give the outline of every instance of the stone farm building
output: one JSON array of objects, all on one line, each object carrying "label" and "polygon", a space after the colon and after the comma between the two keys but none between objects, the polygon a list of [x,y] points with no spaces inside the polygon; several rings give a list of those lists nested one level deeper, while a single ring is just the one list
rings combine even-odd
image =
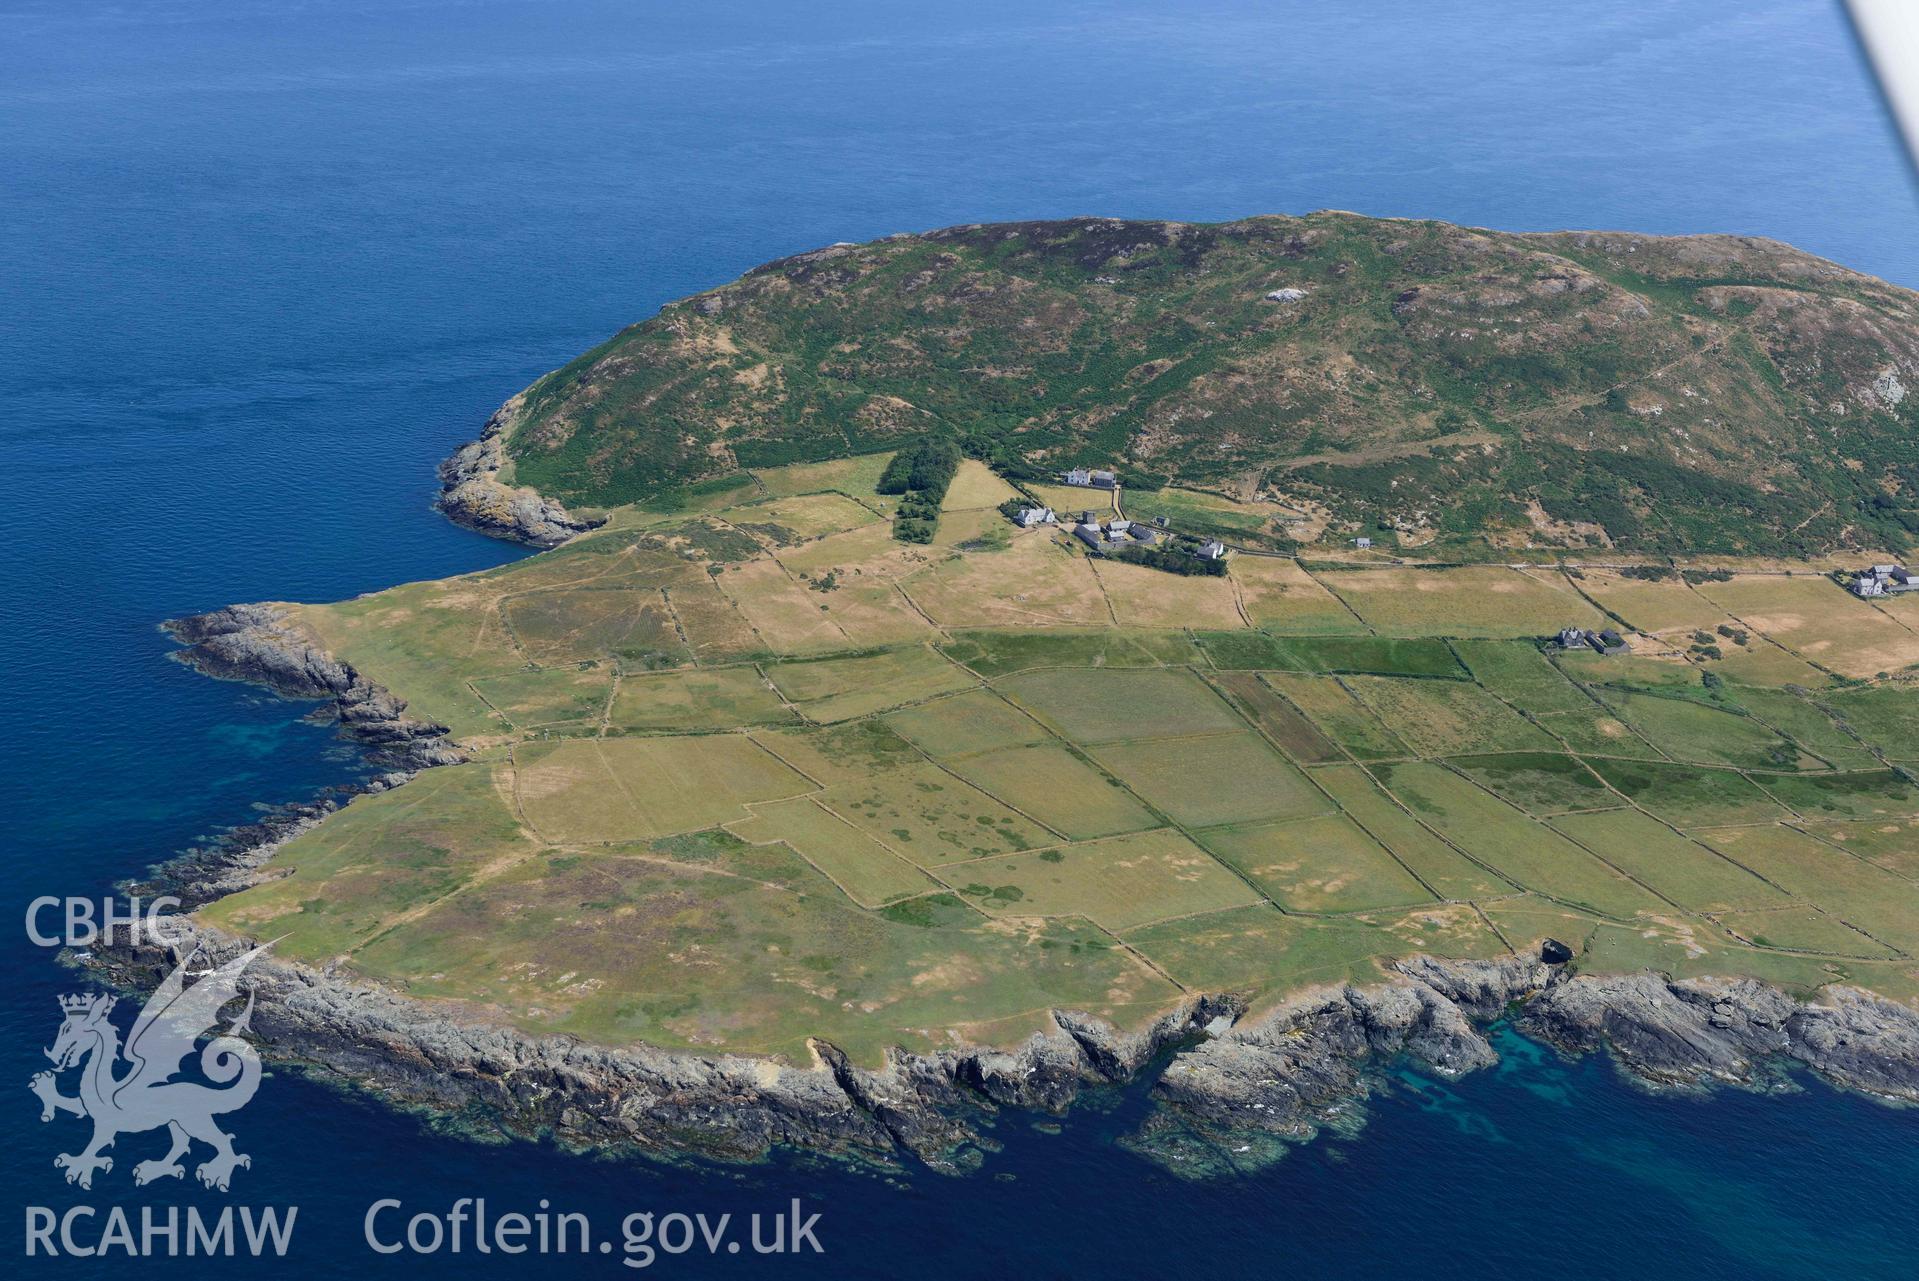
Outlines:
[{"label": "stone farm building", "polygon": [[1119,487],[1116,474],[1109,470],[1092,470],[1076,468],[1063,473],[1061,479],[1068,485],[1112,490]]},{"label": "stone farm building", "polygon": [[1570,626],[1559,633],[1557,639],[1559,646],[1566,650],[1589,648],[1608,655],[1626,652],[1627,646],[1623,638],[1617,631],[1606,629],[1598,631]]},{"label": "stone farm building", "polygon": [[[1116,547],[1158,544],[1160,536],[1151,526],[1118,517],[1103,523],[1088,511],[1071,530],[1072,535],[1087,546],[1090,553],[1103,554]],[[1213,542],[1202,545],[1189,545],[1192,554],[1208,559],[1217,559],[1225,554],[1223,545]],[[1216,555],[1207,548],[1218,548]]]},{"label": "stone farm building", "polygon": [[1919,590],[1919,582],[1905,566],[1894,564],[1878,564],[1855,575],[1850,588],[1854,594],[1862,598],[1873,598]]}]

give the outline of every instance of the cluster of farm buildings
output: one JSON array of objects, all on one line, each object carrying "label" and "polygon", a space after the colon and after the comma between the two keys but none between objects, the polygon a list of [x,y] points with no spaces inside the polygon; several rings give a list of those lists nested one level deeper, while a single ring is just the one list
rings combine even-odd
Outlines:
[{"label": "cluster of farm buildings", "polygon": [[[1101,521],[1093,511],[1081,512],[1078,517],[1062,521],[1052,509],[1044,506],[1027,506],[1019,509],[1012,518],[1022,529],[1044,525],[1067,526],[1072,535],[1086,545],[1090,554],[1103,554],[1117,547],[1157,544],[1162,536],[1171,537],[1165,517],[1158,517],[1153,525],[1118,517]],[[1228,554],[1225,545],[1215,538],[1179,544],[1201,559],[1220,560]]]},{"label": "cluster of farm buildings", "polygon": [[[1158,517],[1153,526],[1118,517],[1102,522],[1090,510],[1070,524],[1071,534],[1089,547],[1089,554],[1102,554],[1120,546],[1156,544],[1163,534],[1170,537],[1166,518]],[[1059,480],[1070,486],[1117,491],[1121,486],[1115,472],[1101,469],[1074,468],[1059,474]],[[1039,524],[1063,524],[1049,507],[1023,508],[1014,519],[1024,529]],[[1192,554],[1206,560],[1219,560],[1226,556],[1226,547],[1217,540],[1201,540],[1187,547]]]},{"label": "cluster of farm buildings", "polygon": [[1153,544],[1159,537],[1152,527],[1123,518],[1114,518],[1101,523],[1092,512],[1085,512],[1072,530],[1072,534],[1095,552],[1103,552],[1107,547],[1132,543]]},{"label": "cluster of farm buildings", "polygon": [[1623,637],[1617,631],[1610,629],[1595,630],[1577,627],[1567,627],[1559,633],[1557,639],[1559,646],[1564,650],[1592,649],[1606,656],[1625,652],[1628,647]]},{"label": "cluster of farm buildings", "polygon": [[1880,564],[1856,573],[1849,588],[1857,596],[1863,598],[1873,598],[1919,590],[1919,582],[1906,567],[1896,564]]},{"label": "cluster of farm buildings", "polygon": [[1120,486],[1115,472],[1108,470],[1094,470],[1075,468],[1060,474],[1060,478],[1066,485],[1111,490],[1117,490]]}]

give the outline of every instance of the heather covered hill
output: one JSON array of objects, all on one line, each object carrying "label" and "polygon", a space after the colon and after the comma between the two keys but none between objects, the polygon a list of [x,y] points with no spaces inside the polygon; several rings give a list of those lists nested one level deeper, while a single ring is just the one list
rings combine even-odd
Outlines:
[{"label": "heather covered hill", "polygon": [[1074,464],[1118,465],[1132,487],[1168,482],[1278,499],[1331,517],[1331,532],[1385,526],[1413,535],[1679,551],[1778,552],[1908,544],[1919,531],[1919,399],[1919,296],[1771,241],[1725,236],[1666,238],[1620,233],[1518,234],[1322,212],[1209,225],[1096,219],[966,226],[798,254],[667,308],[535,383],[501,415],[512,479],[575,506],[618,506],[738,470],[884,450],[925,434],[947,434],[1009,473]]}]

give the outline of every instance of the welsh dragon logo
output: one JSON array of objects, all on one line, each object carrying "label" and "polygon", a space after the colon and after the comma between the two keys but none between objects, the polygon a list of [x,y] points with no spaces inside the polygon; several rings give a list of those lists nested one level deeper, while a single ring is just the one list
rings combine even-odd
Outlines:
[{"label": "welsh dragon logo", "polygon": [[[137,1185],[185,1174],[182,1162],[196,1140],[214,1148],[214,1155],[195,1169],[201,1183],[227,1191],[235,1168],[251,1166],[249,1157],[234,1150],[231,1136],[220,1129],[213,1118],[242,1108],[257,1091],[262,1069],[256,1049],[238,1035],[247,1030],[253,1007],[252,994],[242,1014],[200,1050],[198,1066],[211,1085],[170,1079],[183,1070],[200,1037],[216,1029],[221,1008],[239,997],[238,978],[264,945],[198,975],[191,987],[185,983],[198,950],[179,962],[138,1014],[124,1047],[109,1017],[118,998],[96,994],[61,997],[63,1020],[53,1046],[45,1052],[55,1067],[32,1077],[29,1088],[41,1099],[43,1123],[61,1112],[92,1120],[93,1138],[81,1152],[54,1157],[69,1183],[90,1189],[95,1172],[111,1172],[113,1159],[103,1154],[120,1134],[167,1128],[172,1145],[163,1158],[136,1163],[132,1174]],[[58,1074],[80,1067],[79,1094],[71,1097],[58,1093]]]}]

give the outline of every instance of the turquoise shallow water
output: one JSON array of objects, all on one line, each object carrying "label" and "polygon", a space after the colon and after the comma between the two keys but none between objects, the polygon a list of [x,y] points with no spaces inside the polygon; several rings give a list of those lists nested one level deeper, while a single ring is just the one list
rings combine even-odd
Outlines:
[{"label": "turquoise shallow water", "polygon": [[[0,674],[13,750],[1,775],[0,905],[12,920],[36,894],[90,894],[210,829],[352,775],[352,756],[283,705],[170,665],[157,619],[241,599],[329,598],[497,563],[520,553],[451,528],[428,511],[432,466],[512,390],[664,301],[798,248],[962,221],[1091,213],[1203,218],[1334,206],[1520,228],[1595,226],[1772,234],[1905,284],[1919,284],[1919,202],[1836,9],[1816,3],[1487,4],[1442,14],[1429,4],[1029,4],[792,6],[163,0],[140,6],[0,0],[0,405],[0,454],[10,484]],[[782,1166],[748,1173],[666,1171],[456,1140],[281,1072],[231,1124],[255,1159],[230,1198],[128,1186],[124,1167],[82,1198],[50,1166],[76,1132],[42,1125],[23,1089],[0,1104],[0,1252],[18,1258],[26,1205],[299,1205],[292,1256],[278,1264],[149,1261],[179,1275],[622,1271],[613,1260],[383,1259],[359,1244],[360,1215],[380,1195],[430,1209],[481,1194],[502,1211],[550,1202],[613,1223],[628,1209],[753,1213],[802,1195],[820,1212],[824,1259],[661,1258],[667,1271],[816,1275],[1465,1276],[1910,1277],[1919,1258],[1910,1206],[1919,1187],[1919,1119],[1808,1084],[1795,1098],[1658,1099],[1622,1085],[1602,1061],[1567,1066],[1510,1037],[1503,1069],[1451,1084],[1401,1077],[1358,1138],[1323,1141],[1256,1178],[1188,1186],[1114,1147],[1141,1104],[1127,1096],[1045,1135],[1012,1118],[982,1178],[885,1182]],[[68,980],[12,927],[1,930],[0,1083],[38,1070]],[[108,1264],[32,1259],[24,1276],[91,1274]]]}]

